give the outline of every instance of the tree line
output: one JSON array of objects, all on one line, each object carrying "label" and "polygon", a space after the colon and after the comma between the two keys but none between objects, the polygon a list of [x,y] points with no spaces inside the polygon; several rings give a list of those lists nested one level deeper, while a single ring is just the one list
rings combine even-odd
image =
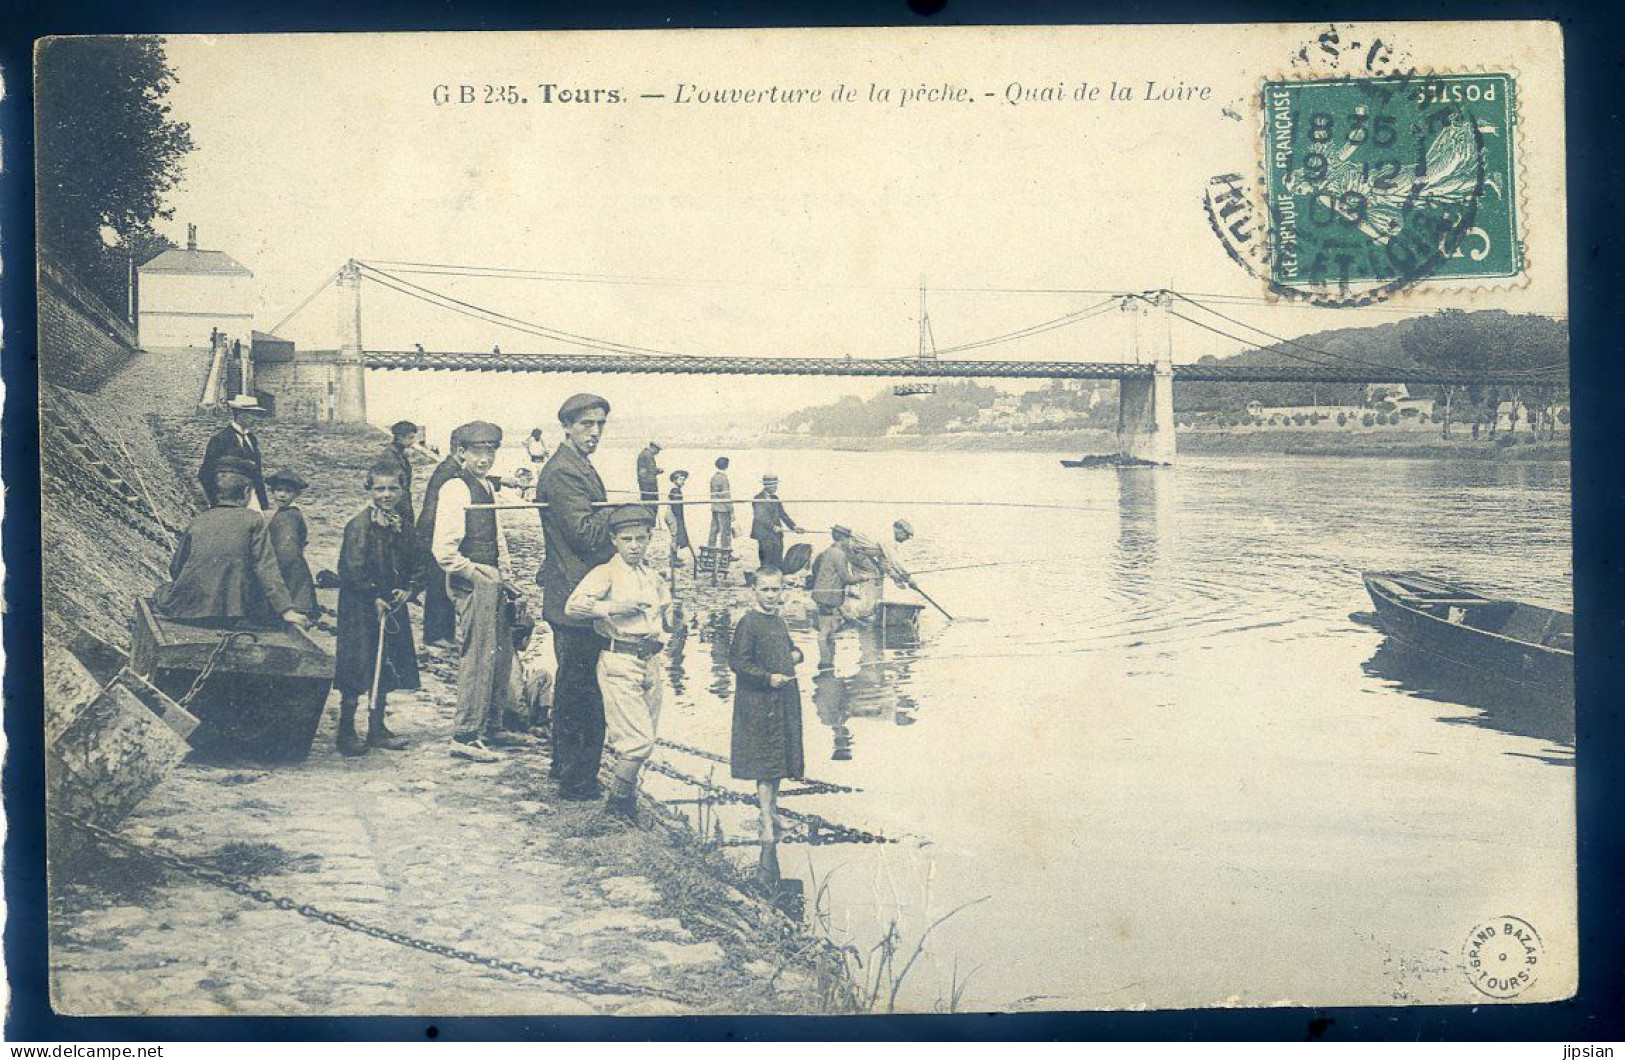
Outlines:
[{"label": "tree line", "polygon": [[195,148],[188,124],[173,117],[167,97],[176,80],[159,37],[49,37],[38,46],[35,75],[38,246],[117,311],[126,307],[128,271],[176,244],[155,230],[154,222],[171,219],[174,212],[165,199],[183,180],[182,159]]}]

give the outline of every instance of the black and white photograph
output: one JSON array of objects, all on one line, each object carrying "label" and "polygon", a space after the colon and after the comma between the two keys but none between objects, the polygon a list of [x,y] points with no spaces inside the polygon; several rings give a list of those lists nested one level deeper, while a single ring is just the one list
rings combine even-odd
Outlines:
[{"label": "black and white photograph", "polygon": [[1580,983],[1563,36],[1554,22],[49,36],[34,51],[41,536],[50,1006],[62,1016],[823,1016],[1338,1006],[1520,1006],[1573,998]]}]

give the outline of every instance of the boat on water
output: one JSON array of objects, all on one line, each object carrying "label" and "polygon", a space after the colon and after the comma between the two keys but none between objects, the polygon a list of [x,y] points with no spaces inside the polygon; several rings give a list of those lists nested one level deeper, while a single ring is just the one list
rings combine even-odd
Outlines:
[{"label": "boat on water", "polygon": [[1064,468],[1088,468],[1103,467],[1124,468],[1161,466],[1157,462],[1118,454],[1102,454],[1073,459],[1064,458],[1059,461]]},{"label": "boat on water", "polygon": [[1573,697],[1573,615],[1564,612],[1491,596],[1415,572],[1366,572],[1361,575],[1375,608],[1379,628],[1402,647],[1477,673],[1512,681],[1564,698]]}]

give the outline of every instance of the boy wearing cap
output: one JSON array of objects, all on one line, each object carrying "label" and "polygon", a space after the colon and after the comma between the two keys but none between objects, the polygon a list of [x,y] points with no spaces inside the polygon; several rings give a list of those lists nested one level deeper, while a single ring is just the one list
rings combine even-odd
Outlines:
[{"label": "boy wearing cap", "polygon": [[709,493],[711,504],[711,522],[707,547],[724,551],[730,550],[733,536],[731,486],[727,473],[730,462],[728,457],[718,457],[715,463],[716,471],[710,480]]},{"label": "boy wearing cap", "polygon": [[503,436],[498,426],[480,420],[458,427],[452,454],[459,464],[458,473],[439,488],[431,548],[437,565],[444,573],[447,590],[455,606],[459,638],[460,662],[452,755],[481,763],[501,760],[489,745],[509,742],[499,731],[505,710],[513,710],[511,681],[514,656],[512,591],[503,583],[501,572],[504,543],[494,509],[469,509],[472,504],[493,504],[495,496],[487,478]]},{"label": "boy wearing cap", "polygon": [[770,473],[763,476],[763,488],[752,500],[753,515],[750,536],[757,542],[760,566],[778,569],[782,564],[784,552],[783,527],[800,534],[802,530],[787,513],[777,495],[778,477]]},{"label": "boy wearing cap", "polygon": [[536,498],[549,506],[540,511],[546,553],[537,580],[543,591],[543,618],[552,630],[556,664],[553,711],[553,758],[551,768],[562,798],[573,801],[595,800],[601,795],[598,779],[605,733],[604,705],[596,671],[602,645],[589,620],[570,618],[566,612],[567,600],[589,571],[614,555],[607,528],[608,512],[593,505],[606,499],[605,487],[590,458],[599,445],[609,412],[609,402],[595,394],[575,394],[564,402],[557,415],[566,435],[537,479]]},{"label": "boy wearing cap", "polygon": [[320,614],[312,575],[305,554],[309,531],[296,500],[307,487],[305,480],[292,472],[281,471],[265,479],[275,509],[267,524],[267,530],[285,585],[296,609],[313,620]]},{"label": "boy wearing cap", "polygon": [[640,769],[653,751],[665,684],[661,635],[669,631],[671,599],[669,588],[646,560],[655,516],[643,505],[623,505],[611,511],[607,526],[616,555],[586,574],[567,599],[565,615],[577,621],[589,621],[605,643],[597,663],[597,679],[603,698],[608,744],[618,757],[607,810],[635,823],[637,786]]},{"label": "boy wearing cap", "polygon": [[236,395],[225,402],[231,422],[213,434],[208,441],[199,472],[199,478],[210,507],[220,503],[215,478],[221,459],[232,458],[244,461],[250,467],[249,476],[258,510],[263,511],[270,508],[264,481],[260,444],[248,425],[265,411],[254,396]]}]

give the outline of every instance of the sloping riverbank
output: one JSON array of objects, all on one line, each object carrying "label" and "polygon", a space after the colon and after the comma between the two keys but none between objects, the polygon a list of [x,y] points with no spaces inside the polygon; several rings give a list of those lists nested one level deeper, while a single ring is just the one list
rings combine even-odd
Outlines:
[{"label": "sloping riverbank", "polygon": [[[58,1011],[74,1014],[523,1014],[830,1013],[850,1010],[851,990],[840,959],[785,917],[655,807],[642,830],[605,827],[595,806],[557,802],[541,749],[516,749],[491,766],[449,757],[456,658],[426,655],[422,691],[392,696],[391,726],[413,741],[410,750],[346,759],[335,754],[332,712],[325,718],[310,758],[300,766],[266,769],[184,763],[117,830],[123,841],[87,845],[52,865],[52,998]],[[60,645],[76,626],[125,646],[130,607],[160,581],[169,553],[167,530],[185,526],[192,469],[215,422],[190,410],[196,364],[178,360],[157,366],[175,376],[158,386],[150,375],[130,380],[119,406],[59,394],[75,432],[106,437],[126,478],[138,473],[153,502],[115,503],[97,490],[90,465],[70,452],[47,457],[45,531],[48,687],[53,711],[71,711],[88,694],[88,677]],[[323,429],[270,422],[260,432],[268,469],[292,468],[312,483],[304,499],[313,569],[334,568],[344,522],[364,503],[363,475],[387,440],[371,429]],[[332,636],[319,628],[312,637],[331,651]],[[531,653],[550,662],[545,641]]]}]

